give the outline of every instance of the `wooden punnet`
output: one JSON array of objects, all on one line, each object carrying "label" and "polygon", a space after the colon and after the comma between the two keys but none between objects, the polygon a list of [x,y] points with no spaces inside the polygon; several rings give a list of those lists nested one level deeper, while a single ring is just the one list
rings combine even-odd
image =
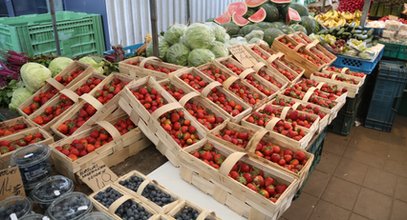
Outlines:
[{"label": "wooden punnet", "polygon": [[17,133],[25,131],[27,129],[35,127],[35,124],[31,121],[22,116],[15,118],[5,121],[0,122],[0,130],[6,129],[11,127],[17,124],[23,124],[27,127],[23,129],[10,134],[2,133],[4,134],[0,135],[0,138],[6,137]]},{"label": "wooden punnet", "polygon": [[[363,85],[364,81],[364,79],[362,78],[350,75],[344,74],[338,73],[340,74],[334,73],[335,74],[329,73],[319,73],[328,76],[326,77],[331,76],[328,78],[323,77],[319,76],[314,75],[316,74],[311,74],[310,78],[316,81],[320,82],[324,82],[332,84],[335,84],[339,86],[347,88],[348,92],[347,98],[348,97],[353,98],[358,94],[359,88]],[[352,79],[358,82],[357,84],[352,84],[350,83],[337,80],[337,77],[340,77],[348,79]]]},{"label": "wooden punnet", "polygon": [[342,68],[338,68],[337,67],[338,71],[334,71],[327,69],[330,67],[326,67],[321,70],[322,73],[339,74],[345,74],[349,76],[351,76],[351,78],[357,79],[357,78],[361,79],[362,83],[362,85],[365,81],[367,75],[363,73],[360,73],[364,75],[362,77],[358,76],[355,76],[351,74],[356,72],[351,71],[350,69],[346,67]]},{"label": "wooden punnet", "polygon": [[182,200],[171,210],[166,214],[174,218],[184,207],[190,207],[198,211],[199,214],[197,218],[195,219],[200,220],[220,220],[220,218],[216,217],[215,213],[211,212],[200,207],[186,200]]},{"label": "wooden punnet", "polygon": [[134,79],[143,78],[141,77],[150,76],[155,77],[158,79],[164,79],[169,77],[169,73],[162,72],[146,68],[145,66],[146,64],[150,64],[155,66],[167,68],[172,72],[173,72],[182,68],[184,67],[180,66],[174,64],[166,63],[160,60],[159,58],[155,57],[150,57],[146,58],[142,57],[133,57],[120,62],[119,65],[119,69],[121,73],[123,73],[127,74]]}]

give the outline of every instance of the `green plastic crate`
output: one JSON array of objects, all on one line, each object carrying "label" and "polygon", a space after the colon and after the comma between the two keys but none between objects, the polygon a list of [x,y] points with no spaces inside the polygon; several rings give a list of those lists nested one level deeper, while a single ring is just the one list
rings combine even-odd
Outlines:
[{"label": "green plastic crate", "polygon": [[403,60],[407,60],[407,45],[403,45],[399,44],[384,42],[379,42],[385,45],[383,57],[386,58],[393,58]]},{"label": "green plastic crate", "polygon": [[[34,14],[16,17],[0,18],[0,51],[13,50],[26,53],[30,56],[45,54],[56,53],[56,48],[51,18],[50,14]],[[60,42],[61,54],[68,57],[72,57],[81,56],[89,54],[103,54],[105,47],[101,19],[100,15],[65,11],[56,13],[57,27]]]}]

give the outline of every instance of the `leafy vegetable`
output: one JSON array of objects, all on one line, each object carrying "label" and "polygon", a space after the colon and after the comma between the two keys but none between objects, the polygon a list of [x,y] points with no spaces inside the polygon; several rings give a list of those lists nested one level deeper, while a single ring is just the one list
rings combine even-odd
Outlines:
[{"label": "leafy vegetable", "polygon": [[215,41],[215,35],[213,31],[207,26],[203,24],[199,23],[194,23],[187,28],[184,35],[184,43],[188,46],[193,49],[201,48],[206,49],[210,48],[211,44]]},{"label": "leafy vegetable", "polygon": [[216,58],[220,57],[224,57],[228,55],[229,53],[227,48],[224,43],[216,41],[212,44],[212,45],[210,49],[213,54],[214,54]]},{"label": "leafy vegetable", "polygon": [[247,43],[252,44],[254,44],[263,45],[267,47],[269,47],[268,43],[261,39],[257,38],[253,38]]},{"label": "leafy vegetable", "polygon": [[89,65],[95,69],[98,73],[103,74],[104,72],[103,65],[104,67],[105,63],[103,60],[98,61],[94,58],[90,56],[85,56],[78,60],[81,62]]},{"label": "leafy vegetable", "polygon": [[36,63],[28,62],[30,63],[27,63],[22,66],[20,71],[22,79],[26,88],[32,92],[36,91],[44,85],[46,80],[50,78],[51,78],[51,71],[43,65]]},{"label": "leafy vegetable", "polygon": [[57,57],[50,62],[49,66],[48,66],[51,71],[53,78],[56,75],[64,69],[70,64],[74,61],[73,60],[69,58],[65,57]]},{"label": "leafy vegetable", "polygon": [[247,36],[246,34],[245,38],[248,42],[249,41],[254,38],[256,38],[263,39],[264,35],[264,32],[261,30],[255,30],[251,31]]},{"label": "leafy vegetable", "polygon": [[165,32],[164,37],[165,41],[170,45],[172,45],[179,42],[180,37],[183,35],[187,27],[185,25],[181,24],[175,24],[168,28],[167,32]]},{"label": "leafy vegetable", "polygon": [[228,33],[227,35],[226,29],[219,25],[215,23],[211,22],[204,23],[209,27],[210,27],[214,34],[216,39],[216,41],[225,42],[225,41],[230,39],[230,37]]},{"label": "leafy vegetable", "polygon": [[188,55],[190,51],[188,47],[181,43],[176,43],[169,48],[167,52],[166,57],[167,62],[168,62],[179,65],[186,66],[188,62]]},{"label": "leafy vegetable", "polygon": [[21,104],[30,97],[33,93],[28,90],[28,89],[24,87],[20,87],[16,89],[15,89],[13,93],[12,94],[11,103],[10,101],[9,108],[12,109],[17,109],[20,104]]},{"label": "leafy vegetable", "polygon": [[[160,36],[159,39],[158,47],[159,51],[159,57],[160,59],[164,59],[169,48],[169,44],[164,40],[164,37]],[[149,56],[153,56],[153,43],[150,43],[147,48],[146,51],[146,55]]]},{"label": "leafy vegetable", "polygon": [[198,66],[209,62],[215,59],[215,56],[210,50],[206,49],[195,49],[193,50],[192,50],[188,57],[188,60],[189,66]]},{"label": "leafy vegetable", "polygon": [[11,101],[11,98],[13,94],[13,91],[17,88],[23,86],[23,81],[11,80],[6,86],[0,89],[0,106],[5,107],[9,105]]}]

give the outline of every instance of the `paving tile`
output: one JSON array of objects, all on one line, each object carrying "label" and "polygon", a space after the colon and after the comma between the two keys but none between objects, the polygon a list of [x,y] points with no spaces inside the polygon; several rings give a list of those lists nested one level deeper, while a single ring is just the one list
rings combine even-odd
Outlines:
[{"label": "paving tile", "polygon": [[353,210],[352,209],[356,200],[361,187],[357,185],[343,180],[335,177],[333,177],[328,184],[321,198],[336,205],[349,210]]},{"label": "paving tile", "polygon": [[397,184],[395,190],[395,198],[398,199],[402,200],[406,202],[407,202],[407,178],[402,177],[398,177]]},{"label": "paving tile", "polygon": [[359,214],[352,213],[349,219],[350,220],[369,220],[369,219],[363,216],[357,215]]},{"label": "paving tile", "polygon": [[332,174],[335,170],[339,162],[341,157],[335,154],[327,152],[323,152],[319,163],[316,167],[316,169],[327,173],[330,174]]},{"label": "paving tile", "polygon": [[374,220],[383,220],[387,219],[390,215],[391,205],[392,205],[392,201],[391,197],[385,195],[365,188],[362,188],[360,192],[356,203],[353,211],[356,213]]},{"label": "paving tile", "polygon": [[373,139],[372,137],[360,136],[360,137],[352,139],[348,145],[348,148],[354,148],[358,150],[363,151],[369,154],[379,157],[386,158],[389,152],[389,148],[387,147],[388,143],[382,142],[383,141]]},{"label": "paving tile", "polygon": [[318,170],[314,170],[309,178],[305,184],[304,188],[304,192],[308,193],[309,194],[318,198],[320,198],[320,197],[325,189],[329,181],[330,175],[319,171]]},{"label": "paving tile", "polygon": [[344,136],[340,135],[330,132],[328,132],[326,138],[327,141],[329,142],[333,142],[338,144],[347,145],[347,143],[351,140],[351,136],[350,135],[348,136]]},{"label": "paving tile", "polygon": [[384,170],[388,172],[392,173],[399,176],[406,177],[407,177],[407,164],[402,163],[388,160],[386,160],[384,166]]},{"label": "paving tile", "polygon": [[356,150],[358,149],[348,147],[345,152],[344,156],[343,157],[357,161],[377,168],[381,168],[384,166],[385,160],[383,156],[383,158],[372,155],[360,150]]},{"label": "paving tile", "polygon": [[[387,154],[387,159],[392,161],[401,163],[406,164],[407,152],[407,151],[404,151],[399,148],[394,148],[396,149],[390,149],[388,155]],[[406,148],[407,148],[407,147],[403,147]]]},{"label": "paving tile", "polygon": [[334,142],[328,140],[324,142],[324,145],[323,152],[327,152],[335,154],[339,156],[342,156],[346,149],[347,145],[348,144],[342,144]]},{"label": "paving tile", "polygon": [[342,158],[338,166],[337,167],[334,175],[345,180],[358,184],[362,184],[367,172],[368,168],[368,166],[359,162],[345,158]]},{"label": "paving tile", "polygon": [[392,196],[394,192],[396,186],[397,180],[397,176],[386,171],[371,167],[369,167],[368,171],[363,184],[365,186],[376,191],[378,191],[384,194]]},{"label": "paving tile", "polygon": [[292,202],[291,206],[290,207],[282,216],[288,220],[308,219],[315,207],[318,201],[318,198],[306,193],[302,193],[298,199]]},{"label": "paving tile", "polygon": [[407,203],[397,200],[395,200],[393,204],[393,207],[391,216],[390,220],[406,220],[407,218]]},{"label": "paving tile", "polygon": [[309,219],[312,220],[347,220],[349,217],[350,213],[351,212],[344,209],[327,202],[320,200],[317,205],[314,211]]}]

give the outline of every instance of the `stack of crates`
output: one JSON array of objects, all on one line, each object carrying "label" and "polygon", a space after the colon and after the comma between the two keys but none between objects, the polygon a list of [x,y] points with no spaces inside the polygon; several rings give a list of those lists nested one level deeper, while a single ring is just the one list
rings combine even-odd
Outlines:
[{"label": "stack of crates", "polygon": [[366,127],[388,132],[391,131],[392,125],[398,108],[399,108],[404,89],[407,83],[407,63],[400,61],[388,61],[384,60],[380,62],[379,71],[369,108],[367,116],[365,123],[365,127]]},{"label": "stack of crates", "polygon": [[[15,17],[0,18],[0,51],[12,50],[25,53],[30,56],[56,53],[56,49],[55,38],[50,14],[34,14]],[[62,56],[72,57],[83,56],[89,54],[103,54],[105,48],[103,30],[100,15],[65,11],[61,11],[56,13],[57,28]]]}]

